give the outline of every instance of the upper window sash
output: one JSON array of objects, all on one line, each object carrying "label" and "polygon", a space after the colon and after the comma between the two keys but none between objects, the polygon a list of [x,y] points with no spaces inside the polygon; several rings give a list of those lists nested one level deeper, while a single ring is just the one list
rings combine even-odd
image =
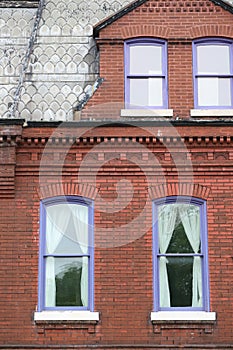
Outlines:
[{"label": "upper window sash", "polygon": [[[39,267],[38,299],[38,311],[47,310],[87,310],[94,311],[94,236],[93,238],[94,213],[93,202],[90,200],[75,196],[69,196],[65,197],[56,197],[43,200],[40,204],[40,232]],[[46,270],[45,261],[47,257],[62,258],[81,258],[86,257],[88,260],[88,306],[58,306],[50,307],[46,306],[45,299],[45,284]],[[49,207],[58,205],[59,204],[67,204],[78,205],[86,207],[88,211],[88,246],[86,252],[77,251],[77,253],[73,252],[71,253],[65,252],[59,253],[48,253],[46,250],[46,233],[47,208]]]},{"label": "upper window sash", "polygon": [[[192,198],[184,196],[178,197],[173,196],[160,199],[153,202],[153,265],[154,287],[154,311],[175,311],[179,310],[182,311],[196,311],[200,310],[205,311],[209,311],[209,290],[208,267],[208,252],[207,231],[206,208],[206,202],[203,200],[192,197]],[[174,307],[173,306],[167,307],[162,307],[160,304],[160,278],[159,261],[160,257],[174,257],[178,256],[185,257],[194,256],[199,256],[202,260],[202,307],[196,307],[190,306],[182,307],[184,306]],[[161,253],[159,250],[160,245],[159,240],[159,223],[158,219],[159,215],[159,207],[169,204],[188,204],[199,207],[200,217],[200,234],[201,248],[200,252],[196,253],[189,254],[183,253],[177,254]]]},{"label": "upper window sash", "polygon": [[193,72],[194,94],[194,108],[209,109],[233,108],[233,43],[231,40],[215,38],[210,38],[193,41]]},{"label": "upper window sash", "polygon": [[165,41],[147,38],[141,38],[139,39],[132,39],[125,42],[124,57],[125,55],[125,108],[167,108],[168,103],[167,98],[167,44]]}]

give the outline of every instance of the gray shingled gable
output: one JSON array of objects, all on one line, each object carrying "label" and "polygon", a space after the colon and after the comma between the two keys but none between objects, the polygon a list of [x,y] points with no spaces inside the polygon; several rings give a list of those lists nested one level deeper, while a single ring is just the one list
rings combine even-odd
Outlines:
[{"label": "gray shingled gable", "polygon": [[[100,31],[107,26],[125,15],[144,3],[148,1],[149,0],[137,0],[132,3],[131,3],[116,13],[109,17],[103,21],[99,22],[94,28],[94,37],[98,37]],[[215,5],[220,6],[224,9],[232,13],[233,15],[233,0],[209,0],[212,1]]]}]

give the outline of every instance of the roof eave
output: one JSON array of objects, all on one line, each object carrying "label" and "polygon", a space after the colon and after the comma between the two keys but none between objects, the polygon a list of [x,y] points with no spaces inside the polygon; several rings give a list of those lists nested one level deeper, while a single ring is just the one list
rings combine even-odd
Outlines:
[{"label": "roof eave", "polygon": [[220,6],[224,9],[228,11],[233,14],[233,2],[232,5],[227,1],[223,0],[211,0],[214,4]]},{"label": "roof eave", "polygon": [[98,37],[101,30],[110,24],[114,22],[125,15],[133,10],[147,1],[149,0],[137,0],[132,3],[126,6],[119,11],[115,13],[103,21],[99,23],[94,27],[93,31],[94,37]]}]

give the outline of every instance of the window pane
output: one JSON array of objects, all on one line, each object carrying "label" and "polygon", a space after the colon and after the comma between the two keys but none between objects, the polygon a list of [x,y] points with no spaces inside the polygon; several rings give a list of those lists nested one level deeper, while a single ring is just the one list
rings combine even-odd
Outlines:
[{"label": "window pane", "polygon": [[138,106],[151,106],[162,107],[163,105],[163,79],[161,78],[152,78],[148,79],[130,79],[130,103],[131,107],[133,106],[137,107]]},{"label": "window pane", "polygon": [[[203,307],[202,288],[202,282],[201,284],[202,277],[201,264],[197,264],[194,270],[194,259],[197,258],[189,257],[184,257],[181,256],[177,257],[166,257],[166,267],[169,291],[168,292],[168,296],[167,300],[162,294],[166,292],[160,287],[160,306],[165,307]],[[164,275],[160,275],[160,284],[163,284],[165,277]],[[193,283],[193,279],[197,279],[195,283]],[[193,286],[195,286],[195,291],[193,291]],[[161,257],[160,260],[164,258]]]},{"label": "window pane", "polygon": [[[159,256],[160,307],[202,307],[202,257],[195,254],[201,253],[201,237],[200,232],[201,228],[200,221],[200,207],[196,205],[177,203],[160,206],[158,209],[158,216],[159,252],[163,256]],[[184,254],[192,254],[192,256],[184,256]],[[173,258],[167,254],[174,254]]]},{"label": "window pane", "polygon": [[162,74],[162,46],[148,45],[139,45],[135,46],[130,46],[130,56],[129,60],[130,74]]},{"label": "window pane", "polygon": [[45,287],[46,301],[46,307],[65,306],[87,306],[88,294],[88,289],[85,287],[88,286],[88,258],[46,258],[46,283]]},{"label": "window pane", "polygon": [[170,307],[192,307],[192,291],[193,269],[193,257],[168,257],[167,260],[168,261],[167,266],[168,279],[170,292]]},{"label": "window pane", "polygon": [[230,72],[230,49],[228,45],[202,45],[204,46],[199,45],[198,47],[197,45],[197,70],[198,74],[212,73],[213,74],[229,74]]},{"label": "window pane", "polygon": [[167,251],[167,253],[192,253],[194,252],[188,239],[186,234],[182,223],[180,218],[178,216],[176,223],[171,240],[170,241]]},{"label": "window pane", "polygon": [[159,217],[158,228],[159,226],[159,251],[161,254],[172,253],[200,253],[200,209],[198,206],[190,204],[178,204],[169,204],[160,206],[158,211]]},{"label": "window pane", "polygon": [[198,78],[198,105],[201,106],[231,106],[231,98],[232,100],[231,93],[231,79],[229,78]]},{"label": "window pane", "polygon": [[86,253],[88,245],[88,209],[86,206],[68,203],[64,203],[47,207],[46,226],[46,254],[70,254],[74,253],[77,255],[82,253]]}]

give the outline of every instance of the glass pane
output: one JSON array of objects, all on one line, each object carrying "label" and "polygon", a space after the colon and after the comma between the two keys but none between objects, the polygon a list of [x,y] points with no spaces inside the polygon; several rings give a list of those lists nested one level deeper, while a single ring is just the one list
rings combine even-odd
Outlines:
[{"label": "glass pane", "polygon": [[130,54],[129,61],[129,73],[132,74],[162,74],[162,46],[157,46],[147,44],[149,45],[144,45],[130,46],[129,53]]},{"label": "glass pane", "polygon": [[167,251],[167,253],[192,253],[194,252],[186,235],[183,225],[179,216],[178,215],[176,222],[176,223],[171,240],[170,241]]},{"label": "glass pane", "polygon": [[212,73],[213,74],[229,74],[230,72],[230,49],[228,45],[205,45],[201,46],[197,46],[197,68],[198,74]]},{"label": "glass pane", "polygon": [[131,107],[133,106],[138,107],[142,106],[161,107],[163,106],[163,79],[161,78],[151,78],[149,79],[130,79],[130,103]]},{"label": "glass pane", "polygon": [[192,307],[192,291],[193,269],[193,257],[168,257],[167,260],[168,261],[167,266],[168,279],[169,283],[170,297],[170,307]]},{"label": "glass pane", "polygon": [[46,208],[47,213],[46,220],[46,254],[74,254],[78,255],[85,251],[86,254],[86,248],[88,245],[88,208],[85,206],[76,204],[72,204],[67,202],[68,203],[57,204]]},{"label": "glass pane", "polygon": [[68,235],[63,235],[62,239],[61,240],[57,246],[55,252],[54,252],[55,254],[64,255],[72,254],[75,255],[82,255],[83,253],[82,246],[73,239],[67,236]]},{"label": "glass pane", "polygon": [[[84,300],[86,300],[88,291],[83,286],[88,286],[88,268],[84,268],[84,258],[46,258],[46,284],[45,288],[46,300],[47,300],[46,305],[48,307],[63,306],[83,306]],[[88,260],[85,260],[86,264],[88,264]]]},{"label": "glass pane", "polygon": [[159,251],[161,254],[172,253],[196,253],[200,252],[200,210],[199,206],[193,205],[192,204],[174,203],[175,204],[170,204],[159,206],[158,211],[159,247]]},{"label": "glass pane", "polygon": [[230,107],[232,102],[231,101],[232,97],[231,96],[231,79],[229,78],[198,78],[198,105],[201,106],[223,106],[227,107],[228,106]]}]

